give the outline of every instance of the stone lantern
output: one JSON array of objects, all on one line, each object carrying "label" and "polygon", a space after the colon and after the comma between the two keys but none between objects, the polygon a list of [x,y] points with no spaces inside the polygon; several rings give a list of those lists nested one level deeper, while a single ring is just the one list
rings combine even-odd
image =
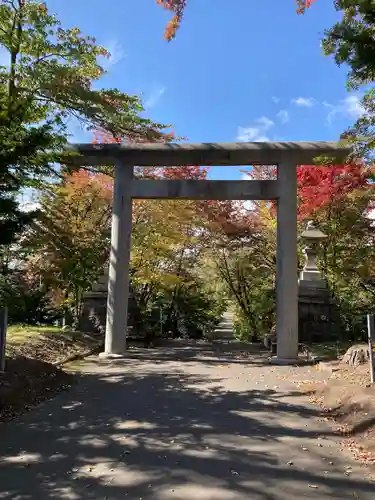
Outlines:
[{"label": "stone lantern", "polygon": [[317,228],[313,221],[309,221],[306,226],[306,229],[301,233],[301,238],[305,243],[304,254],[306,259],[305,264],[300,276],[300,280],[313,281],[322,281],[322,277],[320,272],[317,267],[317,255],[320,243],[328,237],[318,228]]},{"label": "stone lantern", "polygon": [[305,264],[300,274],[300,278],[298,284],[298,292],[299,298],[298,302],[299,316],[299,342],[319,342],[337,339],[340,331],[340,319],[336,305],[328,288],[326,281],[317,267],[317,256],[319,249],[319,245],[328,237],[315,225],[314,221],[310,221],[300,236],[305,245],[304,251],[305,259]]}]

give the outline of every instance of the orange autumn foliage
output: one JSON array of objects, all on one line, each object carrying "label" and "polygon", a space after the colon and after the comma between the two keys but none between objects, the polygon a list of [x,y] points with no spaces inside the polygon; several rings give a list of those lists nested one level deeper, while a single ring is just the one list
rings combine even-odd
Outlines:
[{"label": "orange autumn foliage", "polygon": [[[157,3],[164,8],[170,11],[174,14],[170,21],[167,23],[164,34],[164,38],[168,41],[170,41],[175,38],[177,30],[180,26],[181,22],[183,18],[184,12],[187,5],[187,0],[156,0]],[[296,5],[296,9],[298,14],[303,14],[307,8],[309,8],[316,0],[294,0]]]}]

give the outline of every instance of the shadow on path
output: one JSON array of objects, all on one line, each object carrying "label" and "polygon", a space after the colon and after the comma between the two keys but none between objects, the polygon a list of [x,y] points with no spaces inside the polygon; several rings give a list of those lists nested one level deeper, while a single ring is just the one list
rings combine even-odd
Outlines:
[{"label": "shadow on path", "polygon": [[317,498],[322,499],[354,499],[369,500],[374,498],[375,486],[364,479],[361,470],[350,477],[345,476],[345,459],[336,454],[336,444],[330,430],[318,422],[319,411],[307,405],[302,397],[279,379],[277,370],[261,364],[259,354],[252,360],[238,360],[237,354],[225,356],[199,348],[170,348],[164,352],[160,350],[133,350],[127,360],[114,363],[100,362],[93,358],[83,365],[78,384],[70,391],[42,405],[18,421],[0,426],[0,437],[2,456],[0,471],[0,499],[35,500],[58,499],[106,499],[191,500],[195,499],[220,500]]}]

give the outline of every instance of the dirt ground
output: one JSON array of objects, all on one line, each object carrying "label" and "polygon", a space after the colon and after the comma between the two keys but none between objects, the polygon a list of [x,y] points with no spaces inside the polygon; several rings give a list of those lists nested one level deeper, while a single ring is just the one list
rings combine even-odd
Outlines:
[{"label": "dirt ground", "polygon": [[63,331],[55,329],[41,329],[40,332],[34,327],[29,330],[26,326],[22,331],[16,330],[7,336],[7,344],[6,351],[9,358],[15,358],[19,356],[31,359],[35,359],[56,365],[72,355],[80,355],[93,348],[102,344],[102,338],[95,336],[79,332],[75,332]]},{"label": "dirt ground", "polygon": [[[70,388],[75,381],[75,377],[59,368],[58,364],[70,357],[79,357],[92,350],[101,347],[102,342],[100,338],[79,333],[75,334],[53,330],[40,332],[24,329],[10,336],[7,347],[6,373],[0,374],[0,422],[5,422],[33,408],[41,402],[50,399],[60,392]],[[351,368],[336,361],[331,361],[306,369],[291,368],[284,376],[294,382],[301,392],[308,395],[311,403],[319,406],[324,412],[320,418],[329,422],[337,435],[342,437],[342,446],[349,449],[360,462],[375,464],[375,387],[369,387],[369,365],[362,365],[357,368]],[[246,362],[248,355],[245,351],[240,350],[234,353],[231,345],[231,355]],[[220,352],[226,344],[222,342],[223,346],[218,348]]]},{"label": "dirt ground", "polygon": [[8,421],[21,414],[28,411],[42,401],[49,399],[61,391],[70,387],[73,382],[73,377],[59,368],[58,364],[73,356],[81,356],[101,345],[101,340],[91,336],[79,333],[60,332],[55,329],[39,331],[34,328],[24,328],[10,331],[6,352],[7,356],[5,373],[0,373],[0,422]]},{"label": "dirt ground", "polygon": [[302,391],[309,394],[311,402],[320,406],[326,413],[325,418],[331,420],[336,432],[343,437],[342,444],[350,450],[359,461],[375,463],[375,387],[370,385],[369,363],[353,368],[336,361],[318,365],[312,370],[319,371],[324,378],[318,381],[312,372],[311,380],[306,380],[296,383]]},{"label": "dirt ground", "polygon": [[269,365],[266,356],[260,353],[245,355],[232,349],[200,345],[177,345],[163,348],[130,350],[126,358],[113,362],[100,360],[93,356],[73,367],[78,381],[72,388],[15,420],[0,426],[2,453],[0,461],[0,498],[7,500],[97,499],[162,500],[289,500],[302,498],[312,500],[373,500],[375,488],[370,465],[362,465],[353,460],[348,450],[340,451],[340,438],[321,416],[321,409],[311,404],[289,379],[291,371],[298,380],[311,377],[314,370],[318,379],[321,373],[308,367],[275,367]]}]

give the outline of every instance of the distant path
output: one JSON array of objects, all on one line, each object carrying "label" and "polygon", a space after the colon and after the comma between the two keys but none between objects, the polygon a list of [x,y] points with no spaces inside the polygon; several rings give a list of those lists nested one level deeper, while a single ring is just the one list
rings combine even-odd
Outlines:
[{"label": "distant path", "polygon": [[221,323],[217,329],[216,328],[215,337],[219,340],[220,340],[224,342],[229,342],[234,340],[233,333],[233,327],[232,329],[233,321],[233,314],[229,312],[226,312]]},{"label": "distant path", "polygon": [[[16,422],[0,426],[0,437],[2,460],[0,464],[0,499],[26,500],[68,499],[201,500],[290,500],[294,499],[339,500],[375,500],[375,484],[365,479],[366,470],[353,463],[344,452],[337,452],[338,445],[329,428],[318,419],[318,411],[309,405],[283,377],[291,372],[289,367],[271,368],[258,353],[247,359],[234,353],[214,352],[206,347],[181,346],[161,349],[142,349],[129,351],[129,359],[117,363],[99,362],[95,357],[79,366],[82,373],[79,383],[73,389],[42,405]],[[307,377],[307,368],[299,368],[296,376]],[[345,474],[347,465],[353,466],[353,472]]]}]

